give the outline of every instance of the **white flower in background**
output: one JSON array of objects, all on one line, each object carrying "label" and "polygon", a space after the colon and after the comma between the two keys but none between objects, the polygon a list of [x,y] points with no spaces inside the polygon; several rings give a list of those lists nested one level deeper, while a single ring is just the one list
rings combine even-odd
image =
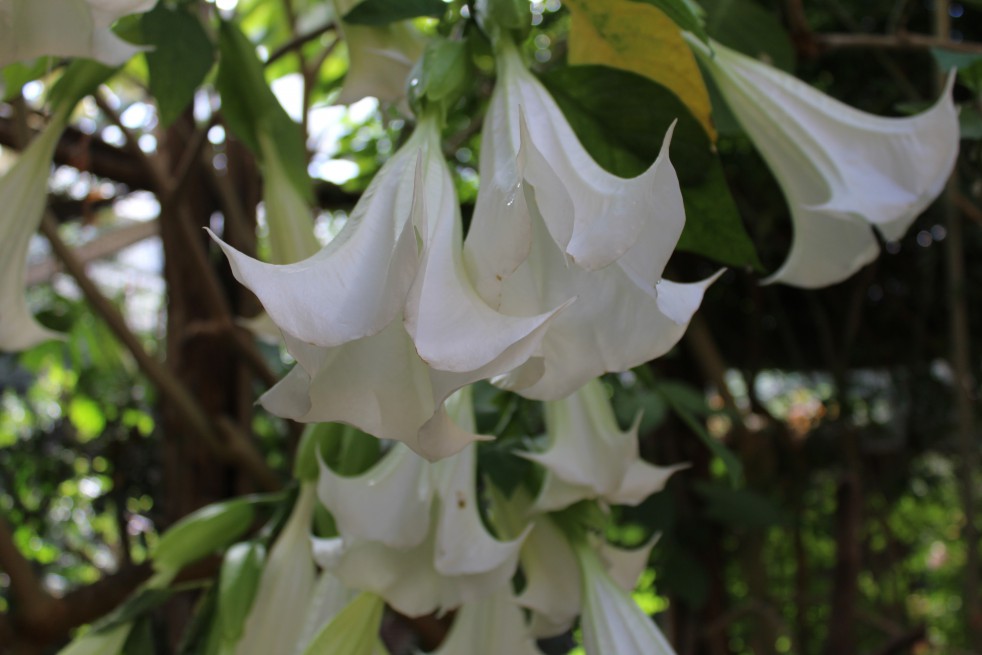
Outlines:
[{"label": "white flower in background", "polygon": [[[569,629],[584,608],[584,580],[574,546],[563,532],[548,515],[538,515],[532,520],[533,528],[524,542],[520,557],[521,567],[526,584],[516,601],[532,612],[531,633],[538,638],[558,635]],[[656,540],[652,539],[641,548],[631,549],[618,548],[604,542],[597,547],[597,554],[607,575],[626,593],[633,591],[639,577],[646,567],[650,552]]]},{"label": "white flower in background", "polygon": [[644,613],[633,600],[629,592],[620,586],[613,576],[608,573],[598,553],[584,542],[574,546],[582,577],[583,603],[581,622],[584,649],[588,655],[606,655],[610,653],[621,655],[676,655],[674,651],[651,618]]},{"label": "white flower in background", "polygon": [[[406,95],[408,77],[413,67],[422,54],[425,42],[408,21],[401,21],[379,26],[352,25],[339,20],[339,25],[347,46],[349,63],[347,73],[337,102],[343,104],[353,103],[365,97],[375,97],[383,101],[398,101]],[[335,11],[340,20],[363,0],[334,0]]]},{"label": "white flower in background", "polygon": [[606,172],[585,151],[549,93],[524,66],[514,46],[506,43],[498,55],[499,78],[484,125],[481,165],[483,176],[472,225],[465,244],[465,260],[482,298],[509,315],[527,315],[542,312],[572,298],[577,299],[552,322],[537,355],[495,383],[532,399],[553,400],[565,397],[601,373],[628,369],[664,354],[681,338],[710,281],[680,285],[660,278],[686,221],[678,178],[668,159],[669,129],[658,159],[638,178],[623,179]]},{"label": "white flower in background", "polygon": [[629,431],[620,430],[601,381],[595,379],[566,399],[545,403],[545,420],[549,446],[544,453],[519,453],[548,469],[540,492],[533,507],[534,511],[557,511],[585,499],[601,500],[611,504],[637,505],[650,495],[662,489],[670,476],[685,465],[662,467],[652,465],[639,458],[638,437],[639,415]]},{"label": "white flower in background", "polygon": [[[470,383],[507,372],[526,361],[537,348],[555,309],[533,316],[507,316],[492,310],[474,291],[460,258],[460,212],[450,174],[441,152],[438,124],[432,119],[421,121],[410,140],[378,173],[338,237],[312,258],[282,267],[259,262],[222,243],[237,279],[254,291],[283,334],[287,347],[298,363],[290,373],[260,399],[271,413],[305,422],[345,422],[377,437],[402,441],[430,460],[449,456],[480,437],[455,425],[447,416],[442,404],[453,392]],[[422,252],[417,254],[417,238],[422,244]]]},{"label": "white flower in background", "polygon": [[541,655],[529,631],[521,608],[517,605],[509,589],[504,589],[484,599],[464,604],[456,613],[453,624],[443,643],[432,655]]},{"label": "white flower in background", "polygon": [[61,111],[32,142],[0,180],[0,198],[4,199],[0,213],[0,351],[19,351],[59,336],[37,323],[29,311],[24,294],[28,246],[42,219],[47,200],[48,180],[55,148],[64,128],[67,114]]},{"label": "white flower in background", "polygon": [[712,41],[711,48],[693,38],[687,39],[706,66],[730,107],[777,179],[790,206],[794,237],[787,261],[764,282],[777,282],[812,288],[840,282],[877,257],[879,248],[870,226],[875,226],[887,241],[899,239],[922,211],[939,195],[955,164],[959,143],[958,116],[951,97],[952,75],[941,97],[932,108],[914,117],[882,118],[849,107],[788,74]]},{"label": "white flower in background", "polygon": [[[350,588],[377,593],[399,612],[412,616],[445,611],[488,596],[507,586],[516,568],[524,533],[509,541],[498,540],[488,532],[479,514],[476,478],[476,448],[472,445],[446,460],[431,465],[398,444],[373,467],[359,476],[343,478],[322,465],[318,489],[321,502],[335,515],[340,536],[332,539],[315,539],[314,550],[317,561]],[[449,402],[452,416],[465,430],[474,431],[469,391],[464,390]]]},{"label": "white flower in background", "polygon": [[289,518],[269,552],[254,600],[241,637],[234,651],[236,655],[267,655],[271,653],[292,653],[297,646],[306,621],[307,609],[310,604],[317,578],[310,543],[310,529],[316,497],[316,486],[312,483],[304,483]]},{"label": "white flower in background", "polygon": [[94,59],[110,66],[120,65],[145,48],[125,42],[114,34],[110,28],[117,19],[126,15],[148,11],[156,4],[156,0],[0,0],[0,67],[13,62],[48,55],[66,57],[82,57]]}]

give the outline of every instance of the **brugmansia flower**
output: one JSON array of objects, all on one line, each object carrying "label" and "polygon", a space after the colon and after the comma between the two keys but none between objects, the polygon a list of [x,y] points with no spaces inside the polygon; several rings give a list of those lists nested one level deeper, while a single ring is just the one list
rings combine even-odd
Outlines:
[{"label": "brugmansia flower", "polygon": [[[314,550],[317,561],[350,588],[377,593],[399,612],[412,616],[445,611],[490,595],[507,585],[516,568],[524,533],[509,541],[501,541],[492,536],[482,522],[478,506],[475,448],[472,444],[453,457],[431,465],[398,444],[373,467],[360,476],[342,478],[323,465],[318,488],[320,499],[335,517],[341,537],[315,540]],[[464,390],[450,402],[453,419],[469,432],[475,430],[468,391]]]},{"label": "brugmansia flower", "polygon": [[[397,101],[406,95],[407,79],[412,68],[423,52],[424,42],[408,21],[400,21],[378,26],[354,25],[339,21],[348,51],[349,64],[342,90],[336,102],[343,104],[353,103],[365,97],[374,97],[384,101]],[[363,0],[334,0],[335,9],[339,18],[344,16]]]},{"label": "brugmansia flower", "polygon": [[296,645],[304,625],[306,614],[316,579],[309,535],[317,489],[313,483],[304,483],[289,518],[271,549],[265,565],[256,595],[241,637],[235,650],[236,655],[291,653]]},{"label": "brugmansia flower", "polygon": [[794,238],[787,260],[766,282],[781,282],[803,287],[818,287],[842,281],[877,256],[879,248],[870,226],[875,226],[885,239],[898,240],[918,215],[939,195],[954,165],[958,151],[959,127],[951,92],[954,76],[950,77],[944,93],[930,110],[908,118],[883,118],[861,112],[827,96],[803,82],[772,67],[713,42],[710,47],[691,37],[688,42],[702,59],[730,107],[781,185],[791,210]]},{"label": "brugmansia flower", "polygon": [[545,422],[550,444],[544,453],[521,453],[525,457],[547,468],[541,491],[533,506],[536,511],[557,511],[585,499],[599,499],[611,504],[637,505],[650,495],[662,489],[668,478],[676,471],[686,466],[656,467],[639,458],[637,433],[640,415],[629,431],[620,431],[601,381],[595,379],[566,399],[545,403]]},{"label": "brugmansia flower", "polygon": [[49,172],[55,148],[64,128],[67,113],[61,111],[52,121],[31,143],[14,164],[0,179],[0,198],[4,199],[0,213],[0,351],[16,351],[21,350],[58,336],[37,323],[29,311],[24,295],[27,253],[30,240],[40,224],[46,203]]},{"label": "brugmansia flower", "polygon": [[498,56],[499,79],[484,126],[481,167],[483,176],[472,225],[465,246],[466,261],[482,298],[509,315],[526,315],[541,312],[571,298],[578,299],[553,320],[536,356],[495,383],[530,398],[548,400],[563,398],[604,372],[625,370],[666,353],[681,337],[711,280],[682,285],[660,279],[684,224],[684,209],[677,176],[668,159],[669,130],[658,158],[645,173],[634,179],[621,179],[602,170],[582,147],[553,99],[522,63],[513,45],[505,43]]},{"label": "brugmansia flower", "polygon": [[507,588],[484,599],[466,603],[457,611],[453,624],[444,642],[432,655],[542,655],[530,634],[522,611]]},{"label": "brugmansia flower", "polygon": [[[520,556],[521,567],[526,583],[516,602],[532,611],[532,634],[539,638],[561,634],[570,628],[584,607],[585,581],[574,545],[549,515],[539,515],[532,520],[533,527],[525,541]],[[603,543],[598,546],[596,555],[606,575],[625,593],[632,591],[646,564],[655,540],[651,540],[639,549],[622,549]]]},{"label": "brugmansia flower", "polygon": [[0,0],[0,67],[16,61],[48,55],[67,57],[84,57],[94,59],[110,66],[121,65],[143,49],[122,40],[111,31],[110,26],[123,15],[148,11],[156,4],[155,0]]},{"label": "brugmansia flower", "polygon": [[[400,440],[430,460],[448,456],[479,437],[450,422],[442,405],[448,396],[467,384],[506,372],[525,362],[537,347],[556,309],[532,316],[507,316],[494,311],[475,293],[462,263],[460,254],[461,220],[453,183],[440,150],[438,122],[424,118],[404,147],[380,170],[339,236],[313,257],[292,265],[276,266],[256,261],[222,243],[237,279],[254,291],[283,334],[288,348],[299,364],[260,400],[274,414],[306,422],[345,422],[380,438]],[[417,251],[417,237],[422,243],[422,252]]]},{"label": "brugmansia flower", "polygon": [[582,576],[583,604],[581,623],[584,646],[587,655],[605,655],[612,652],[621,655],[674,655],[674,651],[650,617],[643,612],[624,589],[607,572],[597,553],[587,544],[581,543],[574,547]]}]

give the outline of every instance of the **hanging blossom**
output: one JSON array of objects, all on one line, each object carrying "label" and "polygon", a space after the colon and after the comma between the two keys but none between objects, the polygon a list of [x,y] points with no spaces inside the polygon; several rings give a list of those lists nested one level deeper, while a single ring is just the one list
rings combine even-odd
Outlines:
[{"label": "hanging blossom", "polygon": [[659,468],[640,459],[638,449],[638,428],[641,418],[640,413],[629,430],[621,432],[601,381],[596,378],[566,399],[545,403],[544,412],[549,447],[542,453],[523,452],[519,454],[547,468],[541,489],[533,506],[533,511],[557,511],[583,500],[601,500],[610,504],[637,505],[652,494],[662,489],[670,476],[687,464]]},{"label": "hanging blossom", "polygon": [[509,589],[503,589],[486,598],[464,604],[456,613],[453,623],[443,643],[432,655],[542,655],[529,631],[521,607],[516,604]]},{"label": "hanging blossom", "polygon": [[634,601],[629,592],[608,571],[597,552],[586,543],[580,542],[575,547],[576,558],[580,568],[582,579],[583,606],[581,622],[584,649],[588,655],[604,655],[611,652],[620,655],[676,655],[674,651],[654,622]]},{"label": "hanging blossom", "polygon": [[282,332],[288,349],[298,363],[289,374],[259,400],[265,408],[277,415],[305,422],[344,422],[380,438],[399,440],[432,461],[452,454],[480,437],[455,425],[448,417],[442,403],[456,390],[468,384],[507,372],[527,360],[538,346],[548,324],[559,308],[532,316],[507,316],[490,308],[473,289],[460,257],[461,219],[453,183],[440,149],[439,121],[432,117],[422,119],[412,137],[379,171],[338,236],[313,257],[291,265],[277,266],[255,260],[219,241],[237,279],[253,291]]},{"label": "hanging blossom", "polygon": [[[322,463],[318,487],[319,500],[332,512],[340,537],[314,540],[315,559],[326,569],[333,572],[347,587],[377,593],[399,612],[413,617],[447,610],[488,597],[507,586],[516,569],[524,532],[505,542],[489,533],[480,516],[476,477],[476,446],[470,445],[454,456],[433,464],[423,460],[398,443],[377,464],[359,476],[341,477]],[[449,404],[455,421],[468,431],[474,430],[469,388],[463,390]]]},{"label": "hanging blossom", "polygon": [[156,0],[0,0],[0,66],[45,55],[90,58],[111,66],[121,65],[144,48],[130,44],[116,36],[109,27],[122,16],[149,11],[156,4]]},{"label": "hanging blossom", "polygon": [[955,75],[950,75],[945,90],[932,108],[913,117],[883,118],[856,110],[822,93],[794,77],[712,41],[708,46],[689,34],[688,41],[707,68],[729,106],[773,172],[790,206],[794,237],[789,255],[780,268],[764,281],[813,288],[840,282],[876,258],[880,249],[870,226],[876,227],[886,240],[897,240],[940,193],[953,168],[958,153],[959,127],[951,92]]},{"label": "hanging blossom", "polygon": [[60,110],[0,179],[0,196],[3,200],[3,206],[0,210],[0,351],[19,351],[59,336],[37,324],[28,307],[24,294],[28,246],[42,219],[47,199],[48,179],[55,148],[67,122],[68,110]]},{"label": "hanging blossom", "polygon": [[[586,503],[557,514],[539,514],[526,493],[519,488],[506,501],[492,485],[492,496],[496,498],[494,523],[506,536],[518,532],[527,533],[520,552],[520,565],[525,587],[514,601],[531,612],[530,633],[537,638],[551,637],[568,631],[584,611],[587,593],[592,593],[597,580],[592,571],[590,576],[584,576],[576,546],[581,542],[594,551],[606,579],[615,583],[623,594],[630,594],[646,566],[656,537],[639,548],[625,549],[613,546],[605,541],[591,537],[578,528],[571,530],[578,537],[572,538],[560,525],[575,526],[578,518],[582,518],[593,512],[603,516],[606,511],[598,505]],[[640,612],[636,609],[624,609],[629,612]]]},{"label": "hanging blossom", "polygon": [[[355,25],[339,20],[339,28],[343,33],[348,52],[348,71],[336,102],[343,104],[349,104],[367,97],[375,97],[383,101],[397,101],[405,97],[409,74],[424,50],[424,41],[408,21],[400,21],[378,26]],[[335,13],[340,19],[364,0],[334,0]]]},{"label": "hanging blossom", "polygon": [[483,298],[507,314],[531,315],[573,297],[578,299],[552,322],[536,356],[495,383],[532,399],[551,400],[563,398],[604,372],[622,371],[664,354],[680,339],[712,279],[687,285],[662,280],[663,270],[683,229],[685,217],[679,182],[668,158],[669,130],[658,158],[644,174],[629,180],[605,172],[583,148],[554,100],[524,65],[514,44],[502,39],[497,55],[498,80],[484,124],[481,159],[482,182],[465,248],[466,263]]}]

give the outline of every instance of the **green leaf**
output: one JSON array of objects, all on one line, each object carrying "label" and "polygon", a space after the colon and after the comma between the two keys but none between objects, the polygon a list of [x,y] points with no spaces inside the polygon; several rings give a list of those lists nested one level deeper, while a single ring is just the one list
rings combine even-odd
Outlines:
[{"label": "green leaf", "polygon": [[705,30],[703,18],[703,12],[698,5],[687,0],[634,0],[640,2],[650,4],[658,8],[683,30],[691,32],[704,42],[708,41],[708,36]]},{"label": "green leaf", "polygon": [[220,59],[216,84],[221,96],[223,116],[232,132],[258,156],[262,157],[259,132],[267,134],[291,182],[306,200],[313,201],[313,195],[306,167],[307,157],[301,128],[293,121],[279,103],[266,81],[262,66],[253,45],[237,26],[230,22],[221,22],[219,43]]},{"label": "green leaf", "polygon": [[679,247],[730,265],[761,266],[723,177],[721,166],[704,130],[679,99],[668,89],[644,77],[628,72],[601,66],[574,66],[550,71],[542,80],[556,100],[584,147],[599,164],[610,172],[625,177],[633,177],[642,173],[657,157],[667,130],[677,120],[670,148],[670,158],[678,173],[686,206],[686,224]]},{"label": "green leaf", "polygon": [[123,648],[122,655],[154,655],[157,651],[150,618],[145,615],[138,618],[131,629]]},{"label": "green leaf", "polygon": [[[709,413],[704,401],[700,398],[698,402],[694,401],[695,392],[685,386],[674,383],[658,383],[654,389],[664,398],[675,413],[703,442],[711,452],[725,464],[730,483],[734,489],[742,485],[743,475],[742,464],[735,454],[721,442],[710,435],[698,417],[701,413]],[[706,411],[701,411],[704,406]]]},{"label": "green leaf", "polygon": [[795,58],[793,45],[774,13],[770,12],[751,0],[702,0],[701,4],[707,12],[706,29],[708,35],[723,44],[749,56],[762,59],[779,68],[788,71],[793,70]]},{"label": "green leaf", "polygon": [[74,59],[64,70],[61,76],[52,88],[48,98],[50,104],[56,112],[68,112],[84,97],[94,92],[97,88],[117,71],[118,67],[109,67],[92,60],[84,59]]},{"label": "green leaf", "polygon": [[199,19],[182,7],[171,8],[160,2],[153,10],[143,15],[141,19],[141,28],[145,42],[154,48],[145,54],[149,72],[149,88],[158,105],[161,125],[166,126],[172,123],[192,101],[194,93],[212,67],[215,56],[214,47]]},{"label": "green leaf", "polygon": [[731,266],[748,265],[759,271],[764,270],[752,241],[746,230],[728,187],[719,158],[714,156],[706,171],[706,175],[701,184],[694,186],[689,185],[681,187],[686,210],[686,224],[677,246],[679,250],[702,255]]},{"label": "green leaf", "polygon": [[170,589],[147,588],[145,587],[140,589],[112,612],[93,627],[93,634],[104,634],[123,624],[129,623],[147,614],[163,604],[174,595],[174,591]]},{"label": "green leaf", "polygon": [[2,78],[2,88],[3,100],[8,101],[21,93],[24,85],[47,74],[52,68],[53,59],[49,57],[40,57],[26,62],[13,62],[0,68],[0,78]]},{"label": "green leaf", "polygon": [[447,11],[447,4],[441,0],[363,0],[343,17],[343,21],[351,24],[376,26],[419,17],[430,17],[439,18]]},{"label": "green leaf", "polygon": [[941,70],[947,72],[956,67],[959,81],[977,94],[982,94],[982,54],[950,51],[938,48],[932,48],[931,52]]}]

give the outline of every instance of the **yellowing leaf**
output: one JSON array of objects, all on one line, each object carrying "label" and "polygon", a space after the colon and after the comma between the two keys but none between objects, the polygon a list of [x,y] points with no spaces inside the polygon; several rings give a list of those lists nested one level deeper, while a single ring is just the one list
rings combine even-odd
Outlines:
[{"label": "yellowing leaf", "polygon": [[678,26],[659,9],[649,4],[627,0],[565,0],[572,14],[568,55],[570,64],[598,64],[629,71],[651,79],[672,91],[684,104],[703,127],[712,141],[717,138],[710,116],[710,103],[707,91],[694,57],[682,38]]}]

